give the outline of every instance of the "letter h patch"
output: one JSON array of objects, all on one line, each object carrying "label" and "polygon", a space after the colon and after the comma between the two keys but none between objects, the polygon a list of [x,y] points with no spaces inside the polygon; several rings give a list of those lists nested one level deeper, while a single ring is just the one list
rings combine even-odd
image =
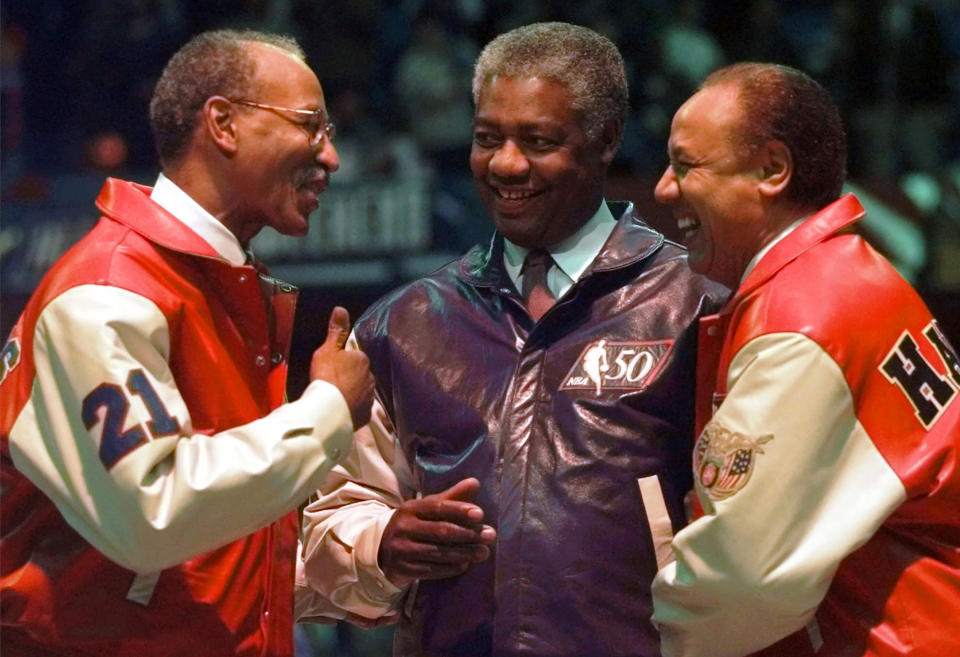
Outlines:
[{"label": "letter h patch", "polygon": [[889,381],[898,385],[913,406],[916,415],[925,428],[930,428],[954,398],[960,385],[960,365],[956,353],[933,321],[924,330],[923,335],[936,350],[945,364],[948,376],[940,375],[921,353],[917,343],[908,331],[904,331],[897,343],[881,364],[880,369]]}]

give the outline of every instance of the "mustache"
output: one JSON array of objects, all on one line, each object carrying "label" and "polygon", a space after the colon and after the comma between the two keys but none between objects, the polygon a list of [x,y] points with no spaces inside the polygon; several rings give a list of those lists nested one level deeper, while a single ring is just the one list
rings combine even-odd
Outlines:
[{"label": "mustache", "polygon": [[297,177],[297,185],[299,186],[321,182],[325,184],[329,182],[330,176],[330,172],[326,167],[320,166],[316,166],[303,170]]}]

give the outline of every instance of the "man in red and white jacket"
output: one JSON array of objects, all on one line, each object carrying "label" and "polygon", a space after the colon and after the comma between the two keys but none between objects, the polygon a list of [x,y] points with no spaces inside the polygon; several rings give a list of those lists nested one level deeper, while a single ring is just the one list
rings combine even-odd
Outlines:
[{"label": "man in red and white jacket", "polygon": [[296,509],[351,447],[353,429],[366,423],[372,398],[372,379],[365,355],[342,350],[350,329],[346,310],[334,310],[326,342],[313,354],[310,383],[300,399],[284,404],[288,354],[297,290],[270,277],[247,256],[248,241],[267,224],[285,234],[301,234],[339,160],[331,142],[321,87],[294,41],[261,33],[223,31],[200,34],[170,60],[156,88],[150,112],[164,169],[153,189],[110,178],[96,201],[102,215],[95,228],[57,262],[38,287],[3,348],[0,415],[2,525],[0,587],[4,657],[63,655],[162,656],[293,656],[293,590],[298,528]]},{"label": "man in red and white jacket", "polygon": [[694,481],[703,514],[674,537],[675,562],[660,570],[653,584],[654,622],[660,629],[664,656],[742,656],[775,644],[763,654],[836,656],[927,657],[960,654],[960,368],[956,353],[915,291],[852,228],[865,212],[853,196],[838,198],[845,173],[845,145],[838,112],[826,92],[803,73],[783,66],[746,63],[715,71],[674,116],[669,144],[670,164],[656,188],[657,200],[671,205],[680,227],[687,232],[691,268],[737,290],[719,315],[701,325],[701,380],[716,379],[698,408],[714,412],[700,434],[694,453]]}]

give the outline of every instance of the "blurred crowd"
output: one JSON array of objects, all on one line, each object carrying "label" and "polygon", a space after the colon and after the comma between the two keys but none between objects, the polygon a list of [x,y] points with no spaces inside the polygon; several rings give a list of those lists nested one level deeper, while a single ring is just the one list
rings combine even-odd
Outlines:
[{"label": "blurred crowd", "polygon": [[[146,115],[150,92],[164,62],[191,34],[215,27],[248,27],[296,35],[322,80],[337,128],[343,169],[337,176],[341,182],[373,175],[405,175],[425,167],[446,195],[435,200],[472,239],[471,187],[466,179],[472,109],[469,93],[473,60],[484,43],[503,30],[537,20],[562,20],[589,25],[617,42],[626,58],[632,91],[630,124],[613,172],[643,179],[655,178],[665,163],[664,146],[672,113],[707,71],[737,59],[785,62],[809,72],[830,89],[842,109],[850,137],[850,175],[853,180],[899,182],[923,213],[946,202],[941,197],[960,174],[960,5],[952,0],[676,0],[338,0],[84,0],[35,0],[29,3],[2,0],[2,125],[4,198],[44,195],[44,176],[89,169],[133,175],[157,168]],[[451,216],[466,205],[465,217]]]},{"label": "blurred crowd", "polygon": [[620,170],[643,175],[655,174],[663,164],[663,144],[673,110],[705,73],[728,61],[744,59],[785,62],[807,71],[829,87],[844,112],[852,142],[850,172],[853,177],[891,176],[914,170],[936,171],[960,157],[960,140],[956,109],[960,100],[960,6],[949,0],[731,0],[721,3],[698,0],[583,0],[575,3],[547,0],[210,0],[39,0],[23,3],[2,2],[3,154],[10,174],[32,171],[43,173],[84,166],[154,169],[154,157],[146,117],[147,100],[164,61],[190,34],[216,27],[247,27],[293,34],[300,40],[323,81],[342,135],[357,139],[365,148],[350,166],[353,172],[386,172],[396,164],[383,156],[381,141],[393,131],[411,135],[430,165],[443,169],[464,169],[471,114],[469,88],[473,58],[491,36],[523,23],[555,19],[586,24],[611,37],[625,53],[633,94],[633,126],[617,163]]}]

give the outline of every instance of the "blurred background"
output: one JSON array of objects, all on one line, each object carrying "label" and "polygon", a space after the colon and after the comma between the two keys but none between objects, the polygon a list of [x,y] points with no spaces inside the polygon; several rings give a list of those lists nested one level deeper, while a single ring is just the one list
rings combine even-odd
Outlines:
[{"label": "blurred background", "polygon": [[[652,201],[653,186],[666,164],[665,146],[672,114],[706,73],[728,62],[747,59],[786,63],[805,70],[830,90],[844,115],[849,141],[849,186],[869,210],[862,231],[920,291],[955,346],[960,343],[960,5],[955,0],[558,0],[1,0],[0,19],[2,161],[0,165],[0,329],[5,337],[44,270],[97,220],[93,203],[106,175],[152,184],[158,170],[147,118],[148,97],[166,59],[194,33],[217,27],[245,27],[294,35],[323,83],[342,165],[300,241],[265,230],[254,242],[254,250],[276,275],[302,287],[289,390],[294,397],[305,387],[309,354],[322,340],[331,306],[343,304],[355,317],[387,290],[438,267],[489,235],[491,228],[473,188],[468,166],[472,112],[470,88],[473,61],[484,43],[501,32],[532,21],[561,20],[587,25],[609,36],[624,54],[631,86],[631,112],[623,145],[611,171],[606,197],[635,201],[648,221],[673,238],[678,236],[668,212]],[[389,655],[390,629],[363,631],[339,625],[300,627],[298,657],[325,655],[352,657]]]}]

